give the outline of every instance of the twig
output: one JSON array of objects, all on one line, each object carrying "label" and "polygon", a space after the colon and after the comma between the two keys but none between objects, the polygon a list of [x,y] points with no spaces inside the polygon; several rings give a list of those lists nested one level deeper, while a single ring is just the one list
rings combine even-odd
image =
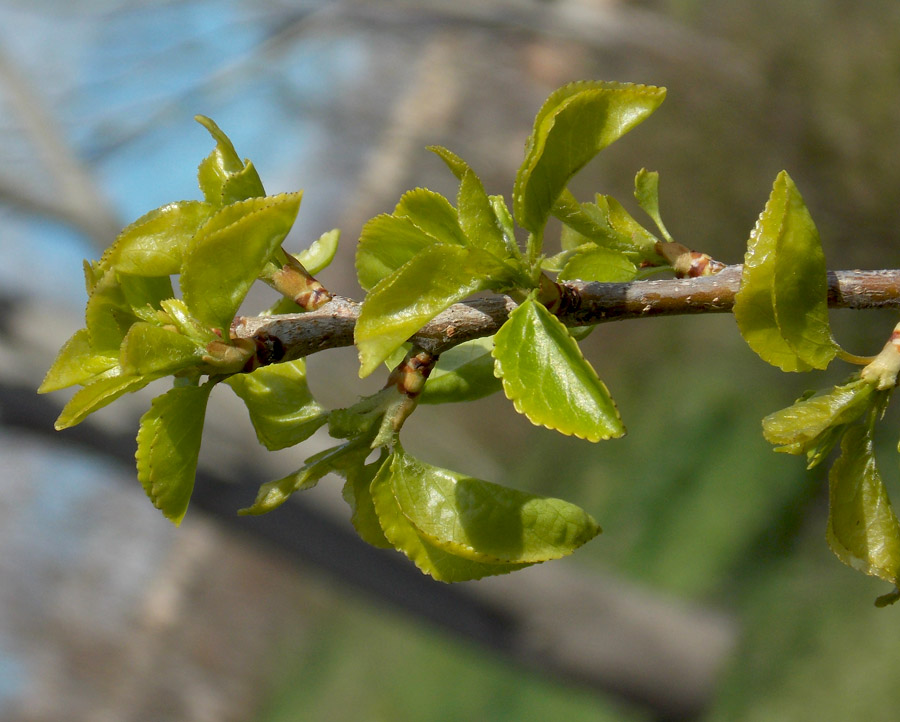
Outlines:
[{"label": "twig", "polygon": [[[557,316],[569,326],[594,325],[610,321],[657,316],[731,312],[740,283],[742,266],[735,264],[712,276],[684,279],[648,280],[625,283],[593,283],[571,282],[564,284],[571,292],[572,301]],[[275,316],[237,317],[232,328],[235,337],[254,339],[267,350],[268,357],[275,361],[306,356],[322,350],[352,345],[354,328],[361,307],[358,302],[342,297],[337,297],[314,312]],[[511,298],[503,296],[476,299],[453,305],[426,324],[410,341],[431,354],[439,354],[465,341],[495,334],[517,305]],[[853,271],[828,272],[828,302],[830,307],[855,309],[886,308],[900,309],[900,270]]]}]

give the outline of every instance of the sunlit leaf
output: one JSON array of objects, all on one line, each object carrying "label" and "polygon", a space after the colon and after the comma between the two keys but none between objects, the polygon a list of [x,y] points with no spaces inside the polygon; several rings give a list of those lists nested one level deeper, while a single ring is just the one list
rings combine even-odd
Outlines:
[{"label": "sunlit leaf", "polygon": [[502,379],[505,394],[512,400],[517,411],[526,415],[532,423],[592,441],[621,436],[625,431],[614,402],[591,366],[584,358],[576,342],[563,324],[533,298],[529,298],[514,311],[495,336],[493,354],[496,361],[496,372]]},{"label": "sunlit leaf", "polygon": [[392,455],[385,461],[371,483],[370,490],[375,512],[386,539],[393,547],[402,552],[422,571],[439,581],[454,582],[478,579],[488,576],[508,573],[526,567],[530,564],[492,564],[475,561],[455,555],[429,542],[403,514],[394,495],[392,484],[392,467],[396,456]]},{"label": "sunlit leaf", "polygon": [[201,163],[198,169],[198,182],[206,201],[214,206],[219,207],[250,198],[265,196],[265,191],[257,172],[251,162],[241,160],[229,138],[210,118],[199,115],[194,118],[208,130],[216,142],[216,147]]},{"label": "sunlit leaf", "polygon": [[859,379],[850,382],[802,400],[787,408],[771,414],[763,419],[763,432],[766,440],[777,446],[776,451],[794,454],[807,454],[811,465],[822,460],[838,440],[838,435],[830,432],[858,419],[873,404],[874,385]]},{"label": "sunlit leaf", "polygon": [[344,475],[351,469],[363,464],[371,449],[366,441],[353,440],[339,446],[330,448],[308,458],[300,469],[280,479],[260,485],[254,504],[238,511],[241,515],[257,515],[269,512],[282,505],[293,493],[314,487],[322,477],[332,472]]},{"label": "sunlit leaf", "polygon": [[416,256],[378,284],[368,295],[363,303],[355,329],[355,339],[361,363],[360,377],[368,376],[387,356],[441,311],[475,293],[490,288],[502,287],[516,281],[515,272],[492,255],[478,249],[446,244],[435,244],[419,252]]},{"label": "sunlit leaf", "polygon": [[142,376],[129,376],[123,375],[114,368],[115,373],[111,372],[107,375],[100,376],[74,394],[62,410],[54,425],[57,430],[72,427],[84,420],[87,416],[112,402],[126,393],[136,391],[162,376],[158,375]]},{"label": "sunlit leaf", "polygon": [[95,287],[86,304],[85,319],[91,347],[93,351],[102,355],[117,355],[119,347],[129,327],[137,320],[125,296],[114,272],[110,272],[103,275]]},{"label": "sunlit leaf", "polygon": [[829,545],[841,561],[860,571],[883,579],[897,585],[900,571],[900,524],[890,502],[875,462],[871,431],[862,424],[848,428],[841,443],[841,455],[829,473],[830,503],[827,537]]},{"label": "sunlit leaf", "polygon": [[194,340],[199,344],[205,345],[213,341],[222,340],[219,336],[214,333],[191,314],[186,304],[180,299],[170,298],[160,302],[160,307],[166,314],[169,320],[178,330],[183,335]]},{"label": "sunlit leaf", "polygon": [[457,199],[457,209],[460,226],[464,232],[466,245],[480,248],[500,258],[518,258],[518,250],[510,247],[495,213],[495,209],[480,179],[467,163],[447,149],[437,146],[433,146],[429,148],[438,154],[460,181]]},{"label": "sunlit leaf", "polygon": [[633,262],[623,253],[597,246],[584,251],[572,254],[558,275],[558,280],[575,280],[605,282],[625,282],[633,280],[637,273],[637,269]]},{"label": "sunlit leaf", "polygon": [[517,174],[514,189],[514,214],[519,224],[533,233],[540,235],[554,204],[572,176],[601,150],[644,120],[658,107],[665,97],[665,89],[648,86],[595,81],[569,84],[551,94],[537,115],[532,133],[527,141],[525,159]]},{"label": "sunlit leaf", "polygon": [[395,217],[407,218],[418,228],[437,242],[467,245],[467,239],[460,225],[457,211],[444,196],[424,188],[417,188],[403,194],[393,213]]},{"label": "sunlit leaf", "polygon": [[87,329],[79,329],[63,346],[46,375],[41,385],[38,389],[38,393],[46,393],[78,384],[82,384],[96,376],[118,365],[118,355],[105,355],[95,353],[91,348]]},{"label": "sunlit leaf", "polygon": [[494,375],[494,362],[491,352],[493,345],[493,337],[485,337],[462,343],[441,354],[438,363],[429,376],[419,401],[424,404],[452,403],[479,399],[497,392],[502,388],[500,380]]},{"label": "sunlit leaf", "polygon": [[327,421],[327,411],[313,399],[306,382],[306,368],[303,358],[298,360],[259,367],[250,373],[237,374],[227,378],[226,382],[245,403],[260,443],[270,450],[287,448],[305,440]]},{"label": "sunlit leaf", "polygon": [[827,283],[825,261],[816,229],[799,193],[788,175],[783,171],[777,177],[770,197],[751,234],[743,268],[741,287],[735,298],[734,315],[744,340],[764,360],[786,371],[805,371],[814,368],[825,368],[838,351],[831,336],[827,312]]},{"label": "sunlit leaf", "polygon": [[218,328],[226,334],[235,315],[248,290],[274,252],[278,249],[291,228],[299,209],[301,193],[287,193],[271,197],[255,198],[227,206],[214,215],[198,230],[190,249],[185,256],[180,281],[184,300],[194,316],[209,327]]},{"label": "sunlit leaf", "polygon": [[315,275],[327,267],[333,260],[337,251],[340,234],[340,229],[333,229],[324,233],[306,249],[300,253],[295,255],[296,258],[310,274]]},{"label": "sunlit leaf", "polygon": [[383,214],[370,219],[363,227],[356,253],[356,267],[359,285],[365,290],[373,289],[375,285],[398,269],[425,248],[436,243],[436,239],[414,224],[409,218]]},{"label": "sunlit leaf", "polygon": [[642,169],[636,174],[634,195],[640,206],[654,222],[664,238],[668,241],[673,240],[663,222],[660,214],[658,196],[659,176],[658,172]]},{"label": "sunlit leaf", "polygon": [[146,214],[123,230],[112,245],[102,256],[101,263],[105,268],[113,268],[125,273],[147,276],[166,276],[179,273],[183,256],[197,230],[209,217],[215,209],[211,204],[197,201],[182,201],[163,206]]},{"label": "sunlit leaf", "polygon": [[119,361],[123,374],[136,376],[150,374],[169,374],[199,363],[205,349],[192,340],[175,331],[144,322],[137,322],[131,326],[121,345]]},{"label": "sunlit leaf", "polygon": [[141,418],[137,439],[136,461],[138,478],[149,498],[164,516],[178,525],[184,516],[193,490],[207,402],[213,383],[203,385],[175,387],[153,400],[151,407]]},{"label": "sunlit leaf", "polygon": [[392,548],[391,544],[385,537],[376,513],[370,487],[373,479],[388,457],[387,451],[383,449],[378,459],[369,464],[361,464],[348,467],[346,475],[346,482],[342,490],[343,497],[350,507],[352,511],[351,521],[359,536],[370,545],[381,548]]},{"label": "sunlit leaf", "polygon": [[568,555],[598,534],[600,529],[589,515],[577,506],[561,500],[533,495],[429,465],[408,455],[398,445],[392,464],[391,484],[395,499],[401,511],[425,540],[451,553],[474,561],[492,563],[536,563]]}]

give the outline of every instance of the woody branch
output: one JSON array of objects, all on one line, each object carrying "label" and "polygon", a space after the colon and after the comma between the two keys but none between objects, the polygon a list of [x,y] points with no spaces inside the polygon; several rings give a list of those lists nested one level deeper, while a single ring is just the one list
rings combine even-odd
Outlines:
[{"label": "woody branch", "polygon": [[[568,326],[593,325],[611,321],[658,316],[731,312],[740,284],[742,265],[732,265],[713,275],[694,278],[636,281],[625,283],[565,282],[567,302],[556,315]],[[354,327],[362,304],[336,295],[331,301],[313,312],[272,316],[248,316],[236,318],[231,330],[235,337],[252,339],[265,350],[269,362],[302,357],[327,349],[352,345]],[[454,305],[434,318],[410,339],[415,345],[431,354],[437,355],[462,342],[496,333],[517,304],[506,295],[472,300]],[[900,269],[867,271],[828,271],[828,305],[833,308],[865,309],[876,308],[900,308]]]}]

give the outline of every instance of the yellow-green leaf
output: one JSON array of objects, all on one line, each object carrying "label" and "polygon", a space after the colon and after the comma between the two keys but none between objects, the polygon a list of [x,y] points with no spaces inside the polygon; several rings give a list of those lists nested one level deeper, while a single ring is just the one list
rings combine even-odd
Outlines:
[{"label": "yellow-green leaf", "polygon": [[867,574],[881,578],[896,585],[900,584],[900,526],[875,463],[871,431],[862,424],[848,428],[841,443],[841,455],[829,473],[830,505],[827,536],[830,547],[840,560],[852,567]]},{"label": "yellow-green leaf", "polygon": [[665,97],[665,89],[650,86],[595,81],[569,84],[551,94],[537,115],[532,133],[527,141],[525,159],[517,174],[514,189],[514,214],[519,224],[534,234],[541,233],[554,204],[572,176],[601,150],[644,120],[658,107]]},{"label": "yellow-green leaf", "polygon": [[306,382],[306,367],[303,359],[259,367],[250,373],[236,374],[225,381],[245,403],[260,443],[270,450],[277,450],[292,446],[306,439],[327,421],[327,411],[313,399]]},{"label": "yellow-green leaf", "polygon": [[193,490],[206,407],[212,383],[199,386],[182,386],[173,388],[153,400],[151,407],[141,418],[137,439],[136,459],[138,479],[152,502],[169,519],[178,526],[185,515]]},{"label": "yellow-green leaf", "polygon": [[751,234],[743,268],[741,287],[735,298],[734,316],[744,340],[764,360],[786,371],[803,371],[825,368],[839,350],[831,336],[827,310],[827,282],[825,261],[815,226],[797,189],[787,173],[781,172],[776,179],[770,197]]},{"label": "yellow-green leaf", "polygon": [[592,441],[622,436],[625,432],[615,404],[606,387],[586,360],[566,327],[542,305],[530,297],[514,311],[495,336],[493,353],[496,363],[496,374],[501,377],[505,393],[519,412],[527,416],[532,423]]},{"label": "yellow-green leaf", "polygon": [[475,561],[489,563],[537,563],[568,555],[601,532],[596,523],[583,509],[563,500],[529,494],[426,464],[406,454],[398,444],[391,467],[391,487],[399,509],[426,541],[455,555]]},{"label": "yellow-green leaf", "polygon": [[88,331],[84,328],[78,330],[63,346],[38,389],[38,393],[46,393],[78,384],[83,384],[98,375],[118,365],[118,356],[113,354],[107,355],[95,353],[91,348]]}]

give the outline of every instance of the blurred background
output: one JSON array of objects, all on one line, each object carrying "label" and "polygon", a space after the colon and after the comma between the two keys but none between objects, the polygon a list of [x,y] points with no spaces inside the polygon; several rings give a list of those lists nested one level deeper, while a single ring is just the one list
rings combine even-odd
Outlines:
[{"label": "blurred background", "polygon": [[[331,226],[344,231],[338,258],[320,278],[337,293],[359,297],[352,270],[355,239],[367,218],[391,209],[404,189],[422,185],[454,197],[455,181],[425,145],[443,144],[472,163],[490,192],[508,194],[534,114],[552,89],[572,79],[605,79],[666,85],[669,99],[650,120],[607,150],[577,178],[577,194],[612,193],[629,207],[634,172],[643,167],[660,170],[662,215],[678,241],[736,264],[779,169],[790,171],[819,226],[830,269],[896,267],[900,176],[900,5],[893,0],[848,3],[840,0],[448,0],[444,2],[281,0],[0,0],[0,708],[0,719],[11,722],[277,721],[534,720],[893,720],[900,705],[899,609],[872,606],[887,586],[842,566],[825,546],[826,471],[772,452],[760,435],[760,417],[850,373],[845,366],[799,378],[768,367],[743,345],[730,316],[644,320],[601,327],[588,339],[587,354],[617,400],[630,435],[596,446],[533,427],[498,397],[458,407],[421,408],[405,431],[407,448],[433,463],[581,504],[602,524],[604,533],[569,559],[499,578],[449,587],[423,578],[398,553],[380,553],[355,541],[333,478],[265,518],[237,518],[234,510],[251,502],[257,484],[284,475],[326,442],[316,437],[299,449],[269,455],[257,446],[245,414],[225,390],[215,394],[206,430],[196,497],[180,529],[166,522],[143,495],[132,467],[137,420],[159,387],[109,407],[76,429],[56,434],[51,425],[66,396],[33,393],[61,344],[83,323],[82,258],[96,258],[124,224],[167,201],[198,196],[194,169],[213,144],[192,115],[211,115],[256,165],[269,193],[305,188],[303,208],[287,247],[298,250]],[[347,348],[310,359],[312,389],[325,404],[346,404],[372,388],[357,382],[354,352]],[[854,353],[876,353],[896,319],[888,312],[832,312],[837,339]],[[896,499],[896,439],[885,438],[879,457]],[[251,313],[269,304],[262,293],[247,302]]]}]

